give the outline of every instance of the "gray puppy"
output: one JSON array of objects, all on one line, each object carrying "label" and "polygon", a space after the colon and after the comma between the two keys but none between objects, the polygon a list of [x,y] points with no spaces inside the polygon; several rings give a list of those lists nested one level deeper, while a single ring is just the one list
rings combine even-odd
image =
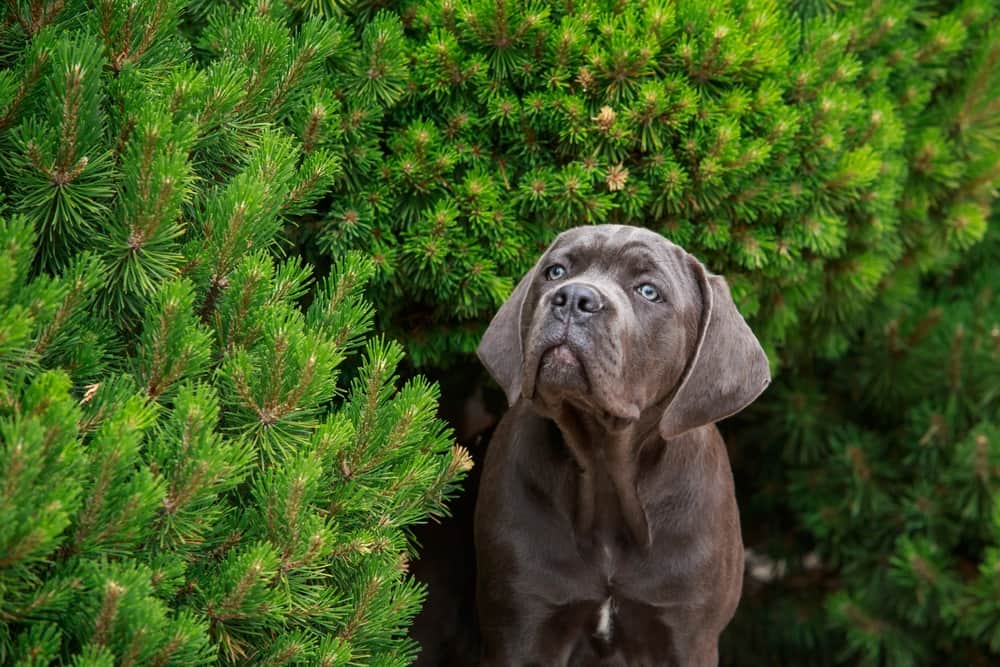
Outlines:
[{"label": "gray puppy", "polygon": [[771,381],[765,353],[734,305],[725,281],[679,247],[647,229],[604,224],[561,233],[494,317],[479,346],[478,355],[511,403],[489,445],[476,507],[477,601],[484,646],[482,666],[716,666],[718,636],[734,614],[742,589],[743,551],[734,486],[725,446],[714,422],[738,412],[756,398]]}]

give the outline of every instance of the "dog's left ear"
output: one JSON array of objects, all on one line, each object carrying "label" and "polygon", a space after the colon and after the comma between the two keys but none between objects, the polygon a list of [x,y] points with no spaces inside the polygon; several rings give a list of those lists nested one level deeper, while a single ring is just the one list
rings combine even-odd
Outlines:
[{"label": "dog's left ear", "polygon": [[701,289],[703,307],[696,346],[673,396],[662,415],[659,430],[664,439],[674,438],[692,429],[721,420],[740,411],[760,395],[770,382],[769,362],[760,344],[736,308],[725,280],[720,276],[710,274],[698,260],[688,254],[687,258]]},{"label": "dog's left ear", "polygon": [[522,346],[522,314],[525,298],[538,269],[538,262],[534,267],[526,273],[490,322],[477,348],[477,355],[490,374],[505,392],[509,405],[514,406],[521,394],[524,358]]}]

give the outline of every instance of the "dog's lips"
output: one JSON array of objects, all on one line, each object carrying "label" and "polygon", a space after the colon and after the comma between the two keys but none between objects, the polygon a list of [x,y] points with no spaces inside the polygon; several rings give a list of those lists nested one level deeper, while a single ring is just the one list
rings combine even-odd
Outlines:
[{"label": "dog's lips", "polygon": [[543,353],[541,360],[542,366],[556,365],[560,365],[572,367],[581,365],[580,360],[570,347],[566,343],[561,343],[551,347]]},{"label": "dog's lips", "polygon": [[533,321],[528,338],[524,343],[525,355],[522,391],[524,396],[530,399],[536,398],[536,391],[541,390],[543,395],[555,394],[589,394],[591,389],[589,374],[593,346],[588,338],[589,333],[580,327],[570,327],[547,314]]},{"label": "dog's lips", "polygon": [[535,389],[542,387],[543,394],[557,393],[586,394],[590,391],[587,371],[583,360],[575,350],[573,346],[564,340],[548,346],[538,357],[536,372],[531,385],[531,395],[534,395]]}]

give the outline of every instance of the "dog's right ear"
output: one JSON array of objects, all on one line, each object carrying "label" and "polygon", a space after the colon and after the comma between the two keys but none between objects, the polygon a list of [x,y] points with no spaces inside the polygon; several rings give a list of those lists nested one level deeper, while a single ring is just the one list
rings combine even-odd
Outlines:
[{"label": "dog's right ear", "polygon": [[520,397],[523,379],[524,354],[522,347],[522,315],[525,299],[538,269],[538,263],[527,272],[490,322],[477,349],[477,355],[490,374],[505,392],[509,405],[513,406]]}]

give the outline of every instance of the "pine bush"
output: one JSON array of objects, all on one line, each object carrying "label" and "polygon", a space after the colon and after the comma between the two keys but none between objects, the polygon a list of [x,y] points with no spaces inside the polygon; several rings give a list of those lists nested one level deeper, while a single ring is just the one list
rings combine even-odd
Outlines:
[{"label": "pine bush", "polygon": [[810,368],[794,368],[779,378],[770,398],[749,420],[737,446],[755,448],[739,466],[755,493],[743,503],[744,521],[754,527],[756,545],[780,563],[780,577],[745,597],[742,611],[728,639],[736,664],[965,665],[994,664],[1000,655],[1000,610],[997,585],[1000,546],[1000,235],[995,228],[958,269],[927,283],[912,301],[866,325],[843,358]]},{"label": "pine bush", "polygon": [[[507,2],[503,0],[444,0],[401,3],[402,27],[381,30],[384,58],[373,52],[369,74],[381,83],[382,95],[347,96],[346,172],[323,216],[299,238],[306,253],[362,248],[377,262],[375,302],[391,331],[403,332],[415,363],[447,364],[472,352],[487,320],[548,241],[561,229],[595,221],[649,226],[686,247],[728,278],[739,303],[777,363],[785,353],[843,354],[854,326],[870,312],[914,289],[918,275],[949,260],[983,236],[999,167],[996,99],[1000,96],[995,5],[991,0],[877,0],[866,3],[756,0],[604,2]],[[403,52],[406,71],[388,55]]]},{"label": "pine bush", "polygon": [[470,463],[436,413],[439,389],[419,377],[400,383],[401,344],[372,334],[374,311],[363,295],[375,265],[359,252],[339,255],[324,278],[296,257],[284,257],[283,230],[312,215],[316,203],[343,172],[316,115],[333,97],[324,77],[349,47],[349,29],[336,19],[290,20],[286,8],[188,6],[172,1],[30,2],[8,4],[0,40],[0,155],[4,201],[0,222],[0,665],[409,664],[417,649],[405,631],[425,592],[406,572],[415,548],[409,527],[445,511],[444,502]]},{"label": "pine bush", "polygon": [[204,0],[12,0],[0,12],[0,620],[0,664],[408,664],[416,650],[404,633],[424,594],[405,572],[414,547],[409,528],[444,509],[469,461],[434,414],[439,390],[401,364],[436,367],[468,361],[485,324],[542,247],[561,229],[590,221],[647,225],[683,245],[725,276],[772,358],[777,382],[760,403],[729,428],[747,543],[775,562],[773,581],[749,587],[722,653],[731,664],[895,665],[990,664],[1000,655],[998,455],[998,223],[987,223],[1000,173],[1000,30],[992,0],[521,2],[498,0],[215,2]]}]

